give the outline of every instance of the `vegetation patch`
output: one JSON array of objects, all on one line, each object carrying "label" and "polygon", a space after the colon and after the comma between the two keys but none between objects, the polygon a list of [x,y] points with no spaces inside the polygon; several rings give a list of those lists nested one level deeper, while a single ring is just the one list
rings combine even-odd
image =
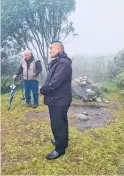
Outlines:
[{"label": "vegetation patch", "polygon": [[111,108],[111,106],[104,109],[109,112],[115,116],[114,122],[109,124],[105,127],[90,129],[84,132],[77,131],[74,127],[70,126],[69,131],[69,147],[67,150],[65,155],[53,161],[46,160],[45,155],[52,151],[54,147],[50,142],[52,135],[48,118],[28,118],[24,116],[30,111],[35,112],[40,111],[47,112],[47,107],[43,105],[42,97],[40,100],[40,105],[36,110],[29,108],[25,107],[25,103],[22,101],[20,101],[20,94],[18,93],[13,101],[12,107],[8,112],[7,107],[8,95],[2,95],[2,175],[68,175],[85,175],[94,174],[98,175],[105,174],[116,174],[120,175],[124,174],[124,114],[124,110],[120,101],[122,101],[122,95],[115,93],[110,93],[107,98],[111,101],[112,105],[114,103],[118,104],[118,108],[116,109]]}]

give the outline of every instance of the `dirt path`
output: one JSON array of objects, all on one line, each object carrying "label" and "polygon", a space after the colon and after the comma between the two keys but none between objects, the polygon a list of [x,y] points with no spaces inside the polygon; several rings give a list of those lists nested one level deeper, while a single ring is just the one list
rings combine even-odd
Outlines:
[{"label": "dirt path", "polygon": [[[111,115],[112,114],[107,113],[104,109],[100,107],[85,106],[79,105],[81,106],[73,105],[70,108],[68,113],[69,121],[70,126],[72,126],[76,128],[81,131],[92,128],[101,127],[105,126],[109,121],[113,119]],[[49,118],[49,114],[48,111],[43,111],[45,112],[39,111],[35,112],[28,112],[26,115],[27,118],[33,118],[44,119],[44,118],[47,119]]]}]

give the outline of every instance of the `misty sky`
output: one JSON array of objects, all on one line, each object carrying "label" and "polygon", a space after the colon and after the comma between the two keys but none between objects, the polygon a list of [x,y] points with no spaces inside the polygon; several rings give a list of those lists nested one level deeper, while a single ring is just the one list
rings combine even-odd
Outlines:
[{"label": "misty sky", "polygon": [[[120,49],[124,49],[124,0],[77,0],[77,4],[76,8],[75,13],[71,15],[70,19],[74,22],[74,26],[78,35],[74,40],[64,45],[66,50],[69,54],[74,54],[95,55],[101,55],[116,54]],[[64,42],[68,42],[70,40],[69,39]]]}]

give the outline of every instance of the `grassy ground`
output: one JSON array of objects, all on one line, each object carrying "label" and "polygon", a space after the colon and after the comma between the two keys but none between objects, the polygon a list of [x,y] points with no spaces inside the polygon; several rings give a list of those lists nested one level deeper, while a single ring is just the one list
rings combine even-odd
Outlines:
[{"label": "grassy ground", "polygon": [[26,108],[24,102],[20,101],[20,93],[16,94],[11,110],[8,111],[7,108],[8,95],[2,95],[2,175],[66,175],[87,175],[91,174],[102,175],[116,174],[120,175],[124,174],[124,109],[121,102],[122,98],[119,94],[113,93],[109,94],[109,98],[113,105],[116,101],[117,107],[112,109],[111,106],[106,110],[111,112],[116,118],[113,123],[110,124],[103,128],[99,128],[93,129],[83,132],[79,132],[73,127],[69,127],[69,137],[70,139],[68,148],[65,155],[58,159],[53,161],[48,161],[45,159],[45,155],[53,150],[54,148],[50,142],[50,139],[52,136],[49,123],[49,119],[45,118],[40,119],[30,118],[25,117],[26,113],[30,111],[47,111],[47,107],[43,106],[42,99],[41,100],[41,106],[36,109]]},{"label": "grassy ground", "polygon": [[103,84],[104,91],[108,93],[116,93],[120,91],[120,90],[115,83],[113,83],[108,81],[104,81]]}]

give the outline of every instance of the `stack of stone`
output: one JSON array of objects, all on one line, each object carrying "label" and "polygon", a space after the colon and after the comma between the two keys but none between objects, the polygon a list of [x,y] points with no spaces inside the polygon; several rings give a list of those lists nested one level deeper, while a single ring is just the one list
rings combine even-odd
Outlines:
[{"label": "stack of stone", "polygon": [[85,76],[83,77],[79,77],[73,80],[72,85],[72,90],[73,98],[80,99],[82,99],[84,101],[100,101],[98,102],[102,101],[102,98],[99,97],[102,97],[102,84],[100,83],[96,83],[93,81],[87,78],[89,77]]}]

